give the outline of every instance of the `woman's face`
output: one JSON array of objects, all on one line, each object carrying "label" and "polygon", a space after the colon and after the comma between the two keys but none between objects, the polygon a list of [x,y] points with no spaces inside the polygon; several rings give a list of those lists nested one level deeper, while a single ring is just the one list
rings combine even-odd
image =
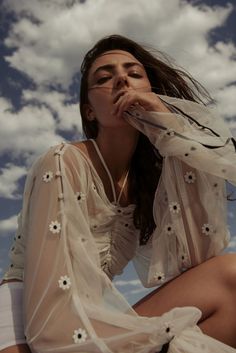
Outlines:
[{"label": "woman's face", "polygon": [[127,124],[123,118],[113,114],[114,104],[125,91],[132,90],[137,90],[141,92],[151,92],[151,86],[145,70],[143,66],[133,55],[128,52],[120,50],[112,50],[107,52],[106,52],[97,58],[92,65],[88,77],[88,93],[89,103],[86,108],[87,114],[87,118],[92,120],[96,118],[99,127],[117,127]]}]

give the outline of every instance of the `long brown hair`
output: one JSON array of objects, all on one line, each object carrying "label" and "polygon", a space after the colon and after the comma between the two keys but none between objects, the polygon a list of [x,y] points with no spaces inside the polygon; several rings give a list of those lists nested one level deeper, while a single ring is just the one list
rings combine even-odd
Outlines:
[{"label": "long brown hair", "polygon": [[[85,104],[89,103],[88,98],[88,77],[89,71],[94,61],[103,53],[112,50],[123,50],[132,54],[138,61],[142,63],[145,69],[151,85],[152,91],[156,93],[203,103],[203,100],[209,101],[210,97],[207,91],[194,79],[187,73],[181,69],[174,66],[168,56],[157,50],[152,50],[156,55],[151,54],[151,48],[147,49],[132,40],[120,35],[110,35],[98,41],[93,48],[89,50],[85,56],[81,66],[80,107],[83,129],[87,138],[96,138],[98,133],[98,127],[96,121],[88,121],[85,110]],[[145,244],[155,228],[153,216],[153,203],[155,191],[161,174],[162,166],[162,158],[154,146],[151,144],[146,136],[140,133],[139,140],[134,154],[132,158],[129,179],[129,194],[130,198],[136,205],[133,216],[134,224],[140,231],[140,244]]]}]

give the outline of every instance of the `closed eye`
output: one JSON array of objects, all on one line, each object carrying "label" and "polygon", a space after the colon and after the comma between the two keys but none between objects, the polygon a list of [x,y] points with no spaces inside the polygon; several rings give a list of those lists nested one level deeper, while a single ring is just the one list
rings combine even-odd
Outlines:
[{"label": "closed eye", "polygon": [[141,78],[144,76],[137,72],[132,72],[128,74],[130,75],[129,76],[136,78]]},{"label": "closed eye", "polygon": [[112,76],[105,76],[100,78],[95,82],[98,84],[102,84],[109,80],[111,77]]}]

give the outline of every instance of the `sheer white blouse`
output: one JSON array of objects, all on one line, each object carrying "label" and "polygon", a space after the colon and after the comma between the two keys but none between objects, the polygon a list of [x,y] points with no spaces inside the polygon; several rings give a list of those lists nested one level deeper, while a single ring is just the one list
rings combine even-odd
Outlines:
[{"label": "sheer white blouse", "polygon": [[160,317],[150,318],[138,316],[111,282],[113,276],[122,272],[129,260],[133,259],[136,269],[143,284],[150,287],[159,285],[211,257],[219,254],[228,245],[229,237],[226,220],[226,200],[225,179],[236,185],[236,163],[235,142],[223,122],[207,108],[199,104],[165,96],[159,96],[170,110],[170,113],[147,112],[140,107],[133,108],[125,113],[126,119],[149,138],[164,158],[161,178],[156,191],[153,209],[156,229],[146,245],[139,246],[139,233],[134,227],[132,220],[133,205],[122,207],[108,200],[102,183],[90,160],[76,147],[67,143],[53,147],[36,161],[28,175],[25,188],[23,207],[15,240],[10,256],[12,263],[4,278],[24,278],[24,313],[25,333],[32,352],[42,353],[51,352],[88,352],[145,353],[158,352],[166,342],[170,342],[169,352],[201,353],[205,351],[218,353],[235,352],[235,350],[203,334],[196,325],[201,315],[197,308],[190,307],[174,309]]}]

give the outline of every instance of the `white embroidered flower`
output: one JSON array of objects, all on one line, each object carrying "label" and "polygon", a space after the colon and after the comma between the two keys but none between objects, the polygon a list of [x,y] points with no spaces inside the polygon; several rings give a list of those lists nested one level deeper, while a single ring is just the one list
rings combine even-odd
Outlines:
[{"label": "white embroidered flower", "polygon": [[76,343],[82,343],[86,341],[87,335],[86,331],[83,329],[79,328],[78,330],[74,330],[73,339],[75,344]]},{"label": "white embroidered flower", "polygon": [[161,334],[169,339],[173,338],[175,335],[175,331],[174,333],[175,329],[173,323],[169,322],[164,322],[164,323],[161,329]]},{"label": "white embroidered flower", "polygon": [[155,273],[155,274],[153,279],[158,283],[163,283],[165,280],[165,274],[162,272],[159,272]]},{"label": "white embroidered flower", "polygon": [[45,173],[42,178],[45,183],[46,181],[46,183],[51,181],[53,178],[53,172],[51,171],[49,171]]},{"label": "white embroidered flower", "polygon": [[58,279],[59,287],[63,290],[68,290],[71,286],[71,281],[69,277],[65,275],[66,276],[61,276],[59,280]]},{"label": "white embroidered flower", "polygon": [[206,235],[206,236],[214,234],[213,233],[214,229],[212,225],[210,224],[203,224],[202,229],[202,233]]},{"label": "white embroidered flower", "polygon": [[170,128],[171,129],[167,129],[165,132],[165,136],[168,136],[173,137],[175,134],[174,130]]},{"label": "white embroidered flower", "polygon": [[76,196],[76,200],[80,202],[84,201],[86,198],[85,194],[82,192],[78,192],[74,195]]},{"label": "white embroidered flower", "polygon": [[164,226],[164,230],[166,234],[171,235],[174,233],[174,229],[172,224],[169,223]]},{"label": "white embroidered flower", "polygon": [[186,173],[184,176],[185,182],[189,183],[190,185],[190,183],[194,183],[196,179],[195,173],[194,173],[191,171],[187,172]]},{"label": "white embroidered flower", "polygon": [[170,212],[175,213],[173,214],[178,214],[180,211],[180,205],[176,202],[171,202],[169,205]]},{"label": "white embroidered flower", "polygon": [[161,131],[159,135],[159,139],[162,139],[166,137],[172,137],[176,134],[175,133],[173,129],[168,129]]},{"label": "white embroidered flower", "polygon": [[49,230],[54,234],[56,234],[60,233],[61,229],[61,224],[57,221],[52,221],[49,226]]}]

